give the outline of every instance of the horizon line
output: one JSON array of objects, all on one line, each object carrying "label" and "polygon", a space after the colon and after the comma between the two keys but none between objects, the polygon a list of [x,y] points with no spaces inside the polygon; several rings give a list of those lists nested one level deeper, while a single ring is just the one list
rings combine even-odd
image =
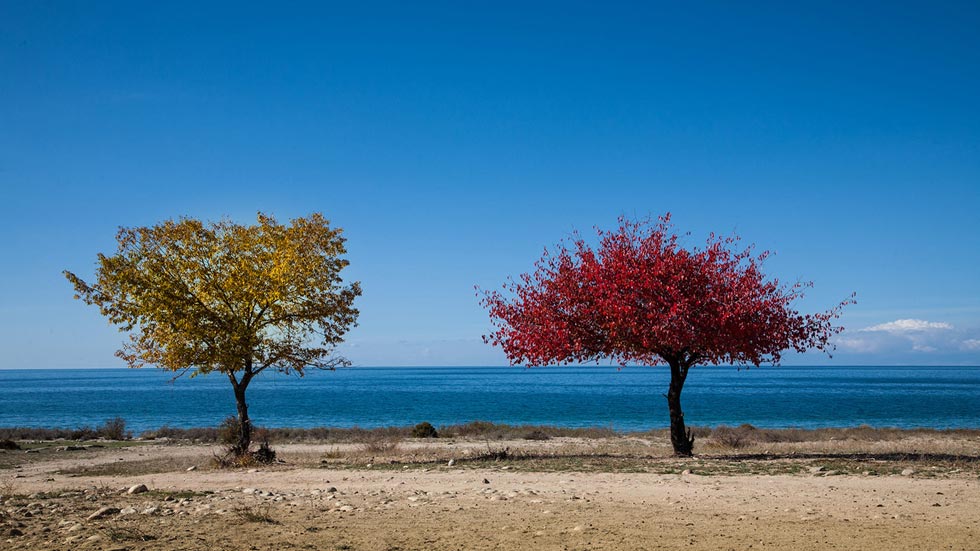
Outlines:
[{"label": "horizon line", "polygon": [[[524,365],[436,365],[413,364],[411,365],[356,365],[331,369],[309,368],[305,370],[310,372],[369,368],[384,368],[388,369],[403,368],[516,368],[529,369],[575,367],[618,368],[668,367],[666,364],[651,365],[647,364],[630,364],[626,365],[606,364],[557,364],[530,366]],[[980,364],[920,364],[908,363],[904,364],[779,364],[744,365],[736,364],[700,364],[691,367],[729,367],[751,369],[788,367],[849,367],[858,368],[875,367],[880,368],[921,367],[925,368],[944,367],[980,368]],[[167,369],[155,367],[135,368],[124,366],[76,366],[72,367],[0,367],[0,371],[90,370],[109,369],[130,370],[156,370],[173,371]],[[276,369],[269,372],[278,372]]]}]

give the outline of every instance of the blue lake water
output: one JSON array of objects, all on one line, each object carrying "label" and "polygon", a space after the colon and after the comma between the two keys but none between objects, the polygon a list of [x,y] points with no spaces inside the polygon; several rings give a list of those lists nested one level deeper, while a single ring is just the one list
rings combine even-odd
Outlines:
[{"label": "blue lake water", "polygon": [[[607,426],[620,430],[641,430],[668,426],[665,393],[669,376],[665,367],[577,367],[526,368],[514,367],[365,367],[310,373],[304,379],[265,372],[253,381],[247,393],[252,418],[258,425],[270,427],[363,426],[410,425],[426,420],[436,425],[485,420],[499,423],[574,426]],[[980,367],[833,367],[768,367],[738,370],[732,367],[699,367],[692,370],[685,387],[683,401],[687,424],[702,426],[752,424],[761,427],[893,426],[897,427],[980,428]],[[112,417],[123,417],[135,432],[167,425],[178,427],[213,426],[236,410],[229,381],[218,373],[170,383],[171,374],[160,370],[94,369],[86,370],[0,370],[0,426],[78,427],[98,425]]]}]

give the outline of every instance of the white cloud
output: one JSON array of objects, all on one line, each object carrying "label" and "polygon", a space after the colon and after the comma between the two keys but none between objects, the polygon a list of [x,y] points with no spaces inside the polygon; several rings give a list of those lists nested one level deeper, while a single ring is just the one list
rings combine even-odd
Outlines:
[{"label": "white cloud", "polygon": [[980,338],[976,329],[960,329],[947,322],[930,321],[918,319],[900,319],[845,332],[834,340],[839,352],[845,355],[852,354],[855,360],[903,363],[910,362],[941,362],[974,364],[980,362]]},{"label": "white cloud", "polygon": [[905,333],[917,331],[938,330],[952,330],[953,326],[944,322],[933,322],[916,319],[901,319],[872,326],[861,330],[871,332]]},{"label": "white cloud", "polygon": [[962,348],[966,350],[980,350],[980,339],[972,338],[966,340],[962,342]]}]

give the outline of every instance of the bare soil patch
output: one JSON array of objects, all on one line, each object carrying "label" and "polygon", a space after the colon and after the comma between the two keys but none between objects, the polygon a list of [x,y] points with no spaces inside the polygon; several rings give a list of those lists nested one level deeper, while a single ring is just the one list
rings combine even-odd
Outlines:
[{"label": "bare soil patch", "polygon": [[[755,442],[737,449],[704,438],[696,458],[672,459],[665,442],[633,435],[607,438],[550,437],[546,440],[434,439],[394,439],[391,447],[371,446],[362,441],[278,445],[280,464],[252,469],[217,469],[211,465],[218,446],[159,444],[67,450],[65,444],[41,446],[41,452],[9,451],[0,455],[0,549],[208,549],[362,549],[369,550],[450,549],[834,549],[976,549],[980,538],[980,439],[975,435],[910,434],[903,438],[874,441]],[[150,491],[130,494],[128,488],[144,483]]]}]

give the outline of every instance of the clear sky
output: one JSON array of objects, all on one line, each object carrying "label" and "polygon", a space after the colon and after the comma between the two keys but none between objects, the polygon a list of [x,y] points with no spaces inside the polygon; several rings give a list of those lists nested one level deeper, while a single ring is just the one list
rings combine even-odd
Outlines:
[{"label": "clear sky", "polygon": [[492,287],[530,268],[543,249],[576,230],[614,226],[619,215],[643,217],[669,211],[697,245],[709,231],[734,232],[778,254],[766,266],[781,280],[812,279],[817,286],[799,306],[804,311],[829,308],[856,290],[859,302],[841,320],[848,328],[835,358],[789,356],[785,363],[888,364],[980,363],[980,3],[787,2],[762,3],[464,2],[227,3],[181,2],[4,2],[0,4],[0,368],[119,366],[112,354],[123,338],[91,308],[73,299],[63,268],[91,276],[97,252],[112,251],[116,227],[149,224],[181,215],[251,221],[258,210],[286,219],[319,210],[347,232],[351,277],[362,281],[361,318],[342,350],[357,365],[496,365],[506,360],[479,339],[490,327],[472,286]]}]

